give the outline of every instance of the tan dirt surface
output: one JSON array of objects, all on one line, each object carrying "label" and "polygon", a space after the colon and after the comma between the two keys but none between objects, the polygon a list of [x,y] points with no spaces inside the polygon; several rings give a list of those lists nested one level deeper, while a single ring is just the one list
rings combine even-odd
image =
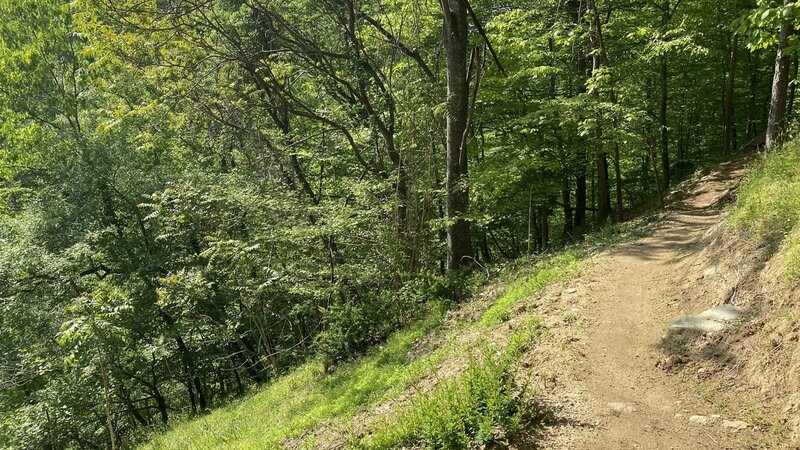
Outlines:
[{"label": "tan dirt surface", "polygon": [[558,313],[571,325],[554,324],[549,348],[532,349],[539,364],[537,382],[547,412],[544,432],[535,448],[572,449],[703,449],[788,448],[764,421],[762,411],[758,421],[753,420],[753,405],[759,399],[743,396],[740,389],[728,395],[720,382],[737,383],[736,378],[685,376],[684,370],[703,371],[665,349],[664,338],[668,325],[676,319],[703,311],[709,302],[686,303],[676,292],[684,279],[701,277],[704,268],[690,263],[703,249],[703,237],[725,220],[724,204],[745,173],[751,157],[722,164],[708,174],[681,187],[683,198],[675,203],[650,236],[614,247],[593,257],[591,265],[583,275],[554,295],[561,305]]}]

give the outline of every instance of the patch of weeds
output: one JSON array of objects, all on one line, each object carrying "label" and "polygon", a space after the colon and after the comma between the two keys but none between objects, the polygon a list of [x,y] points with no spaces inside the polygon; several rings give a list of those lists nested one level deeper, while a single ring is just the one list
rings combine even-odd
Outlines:
[{"label": "patch of weeds", "polygon": [[562,319],[565,324],[571,324],[577,321],[577,316],[578,315],[573,312],[569,312],[564,315]]},{"label": "patch of weeds", "polygon": [[455,380],[442,382],[431,394],[418,398],[404,412],[384,423],[368,438],[350,443],[352,447],[362,449],[376,449],[414,447],[434,449],[458,449],[478,447],[483,448],[500,442],[507,443],[519,433],[525,421],[535,409],[524,388],[516,385],[514,379],[514,364],[530,342],[541,334],[542,327],[537,319],[528,322],[512,336],[506,349],[500,353],[485,345],[480,357],[471,359],[465,372]]},{"label": "patch of weeds", "polygon": [[731,327],[738,328],[743,326],[749,322],[750,318],[751,317],[743,316],[742,317],[738,317],[731,321],[730,324]]},{"label": "patch of weeds", "polygon": [[800,311],[781,311],[778,315],[779,318],[791,324],[794,324],[800,322]]}]

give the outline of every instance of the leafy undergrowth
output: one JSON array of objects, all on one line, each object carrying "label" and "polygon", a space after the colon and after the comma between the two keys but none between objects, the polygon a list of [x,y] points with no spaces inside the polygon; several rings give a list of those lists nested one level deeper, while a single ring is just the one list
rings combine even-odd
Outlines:
[{"label": "leafy undergrowth", "polygon": [[738,231],[753,234],[757,241],[783,251],[785,256],[785,276],[792,281],[800,280],[800,213],[800,170],[800,139],[794,139],[786,144],[780,149],[767,155],[748,175],[739,190],[737,201],[731,217],[731,223]]},{"label": "leafy undergrowth", "polygon": [[[434,304],[426,318],[399,332],[358,360],[339,366],[333,374],[326,374],[324,364],[318,360],[307,363],[252,395],[196,419],[189,420],[158,436],[141,448],[148,449],[214,449],[225,448],[248,449],[281,448],[291,439],[301,436],[326,424],[346,424],[358,413],[376,405],[392,401],[422,378],[434,374],[445,360],[465,355],[457,334],[477,329],[488,331],[509,319],[509,313],[517,303],[536,294],[548,285],[569,280],[579,274],[582,261],[592,252],[636,238],[653,218],[645,218],[627,224],[613,225],[587,237],[585,242],[558,253],[534,261],[523,261],[506,268],[500,279],[512,279],[493,302],[477,319],[464,321],[449,329],[443,345],[414,358],[415,343],[441,330],[445,309],[442,304]],[[432,448],[459,448],[508,440],[516,434],[524,417],[533,413],[531,399],[522,394],[524,390],[513,384],[513,365],[523,348],[544,331],[535,317],[525,318],[525,326],[500,342],[481,344],[485,349],[480,357],[471,356],[466,369],[453,379],[437,385],[429,395],[422,395],[401,406],[366,434],[367,438],[351,438],[349,445],[355,448],[389,448],[410,445]],[[313,438],[302,445],[314,446]]]},{"label": "leafy undergrowth", "polygon": [[512,335],[506,348],[501,352],[485,343],[480,358],[471,358],[465,372],[454,380],[441,382],[432,393],[416,399],[395,417],[380,424],[369,437],[349,443],[353,448],[372,449],[399,448],[409,446],[442,449],[461,449],[476,446],[483,447],[497,443],[506,444],[519,433],[526,420],[534,416],[535,404],[532,397],[528,396],[524,386],[516,386],[514,374],[514,364],[527,346],[543,333],[543,328],[537,318],[531,318],[521,329]]}]

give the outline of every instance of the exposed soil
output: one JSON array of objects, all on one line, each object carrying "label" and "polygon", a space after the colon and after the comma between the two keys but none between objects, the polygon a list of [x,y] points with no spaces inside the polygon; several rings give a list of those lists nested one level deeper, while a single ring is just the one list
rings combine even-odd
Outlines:
[{"label": "exposed soil", "polygon": [[553,338],[534,350],[528,365],[536,367],[537,379],[546,412],[544,433],[536,447],[559,449],[603,449],[794,448],[779,423],[773,400],[748,379],[743,379],[734,348],[721,344],[731,336],[752,333],[746,320],[716,334],[670,337],[664,335],[669,324],[680,317],[701,312],[709,306],[729,303],[751,307],[753,303],[740,294],[742,279],[760,267],[742,266],[743,271],[723,267],[728,273],[718,281],[708,281],[722,272],[706,248],[713,244],[723,249],[725,205],[753,158],[744,158],[723,164],[706,175],[681,186],[682,198],[675,203],[651,236],[610,249],[593,257],[591,268],[559,293],[548,292],[549,299],[538,300],[560,305],[547,318]]}]

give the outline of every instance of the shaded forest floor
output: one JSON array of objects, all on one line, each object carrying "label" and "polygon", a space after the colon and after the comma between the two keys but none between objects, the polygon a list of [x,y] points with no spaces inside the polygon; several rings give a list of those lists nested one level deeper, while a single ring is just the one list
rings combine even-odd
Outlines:
[{"label": "shaded forest floor", "polygon": [[[532,321],[544,331],[519,359],[514,376],[531,391],[539,412],[534,422],[524,428],[523,436],[500,448],[655,448],[790,448],[791,429],[785,416],[793,413],[754,376],[753,356],[763,352],[756,337],[766,322],[758,317],[757,299],[764,295],[758,275],[769,258],[759,249],[746,248],[725,227],[729,201],[754,158],[747,156],[725,163],[676,187],[669,208],[650,224],[646,218],[617,229],[615,234],[593,239],[578,250],[570,250],[521,271],[515,278],[491,285],[474,300],[443,316],[440,309],[427,321],[395,336],[362,360],[343,367],[331,377],[312,362],[247,399],[183,425],[150,443],[154,448],[265,448],[264,444],[289,448],[356,448],[377,429],[384,428],[420,397],[432,392],[442,381],[457,378],[475,356],[489,348],[499,351]],[[665,331],[671,322],[724,302],[742,306],[748,314],[721,332],[668,338]]]}]

